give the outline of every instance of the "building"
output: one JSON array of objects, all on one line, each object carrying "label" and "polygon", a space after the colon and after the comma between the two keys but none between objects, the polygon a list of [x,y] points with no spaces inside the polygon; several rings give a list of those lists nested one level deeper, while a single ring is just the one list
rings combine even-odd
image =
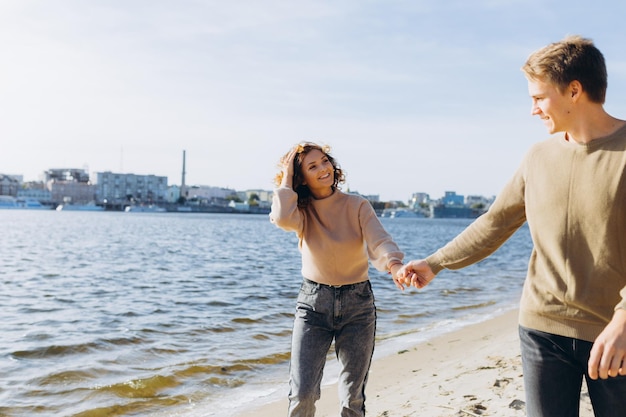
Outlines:
[{"label": "building", "polygon": [[274,192],[270,190],[256,189],[249,189],[238,194],[244,194],[241,196],[243,201],[248,201],[251,197],[256,196],[259,202],[266,202],[271,204],[273,193]]},{"label": "building", "polygon": [[167,202],[168,190],[167,177],[162,176],[127,174],[108,172],[98,172],[95,176],[95,193],[96,203],[100,205],[115,206],[121,206],[138,203],[157,204]]},{"label": "building", "polygon": [[465,203],[467,206],[474,207],[482,207],[484,208],[490,206],[493,201],[496,197],[487,198],[483,196],[477,195],[468,195],[465,199]]},{"label": "building", "polygon": [[4,174],[0,174],[0,195],[16,197],[18,191],[20,187],[20,181],[14,176]]},{"label": "building", "polygon": [[258,189],[247,189],[249,190],[237,192],[237,195],[239,199],[249,206],[248,211],[256,213],[269,213],[271,206],[273,191]]},{"label": "building", "polygon": [[430,206],[430,218],[476,218],[480,216],[484,211],[466,206],[451,206],[440,204],[434,204]]},{"label": "building", "polygon": [[55,168],[44,171],[44,180],[45,188],[50,191],[50,201],[54,204],[83,204],[92,203],[95,199],[95,188],[90,180],[89,174],[85,169],[69,168]]},{"label": "building", "polygon": [[421,206],[421,205],[425,205],[429,204],[430,200],[430,196],[428,193],[420,192],[416,192],[418,193],[413,193],[410,200],[409,201],[409,206],[413,208],[417,208]]},{"label": "building", "polygon": [[236,190],[221,187],[209,186],[203,186],[196,185],[192,186],[186,186],[185,191],[187,200],[209,201],[220,200],[224,200],[230,197],[236,196],[237,194]]},{"label": "building", "polygon": [[169,203],[177,203],[179,200],[181,196],[181,187],[177,185],[170,185],[167,190],[166,201]]},{"label": "building", "polygon": [[465,200],[463,195],[460,195],[453,191],[446,191],[444,196],[441,200],[441,204],[448,206],[462,206],[465,204]]},{"label": "building", "polygon": [[459,195],[452,191],[446,191],[444,197],[440,199],[437,203],[430,205],[430,217],[435,218],[477,218],[485,212],[488,200],[483,197],[477,196],[470,196],[466,199],[463,195]]},{"label": "building", "polygon": [[89,173],[85,169],[71,168],[57,168],[53,169],[50,169],[44,172],[45,183],[52,181],[67,182],[75,182],[88,183],[90,182]]},{"label": "building", "polygon": [[17,194],[17,198],[25,199],[36,200],[43,204],[49,205],[53,205],[52,199],[52,195],[51,191],[47,188],[43,182],[37,181],[29,181],[22,184]]}]

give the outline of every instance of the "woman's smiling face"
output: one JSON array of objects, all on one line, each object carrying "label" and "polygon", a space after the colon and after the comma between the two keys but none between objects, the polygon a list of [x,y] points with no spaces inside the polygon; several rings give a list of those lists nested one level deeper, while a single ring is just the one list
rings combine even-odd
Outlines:
[{"label": "woman's smiling face", "polygon": [[317,149],[313,149],[304,156],[301,166],[303,179],[303,183],[308,186],[312,194],[317,198],[321,198],[329,196],[332,192],[332,187],[334,183],[334,167],[326,154]]}]

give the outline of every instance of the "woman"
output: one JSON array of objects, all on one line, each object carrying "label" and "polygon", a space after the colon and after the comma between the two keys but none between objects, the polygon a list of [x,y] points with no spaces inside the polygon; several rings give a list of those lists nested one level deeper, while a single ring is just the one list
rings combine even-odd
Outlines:
[{"label": "woman", "polygon": [[299,248],[302,255],[302,270],[303,280],[298,297],[292,337],[290,373],[289,417],[312,417],[315,413],[315,403],[320,397],[320,387],[327,353],[334,339],[336,354],[341,368],[338,382],[341,416],[365,416],[365,387],[374,348],[376,309],[368,275],[369,259],[377,270],[390,272],[397,288],[405,289],[395,275],[401,267],[404,255],[383,227],[370,203],[361,196],[343,193],[337,184],[345,182],[344,173],[329,152],[329,147],[310,143],[304,143],[294,147],[281,158],[281,172],[276,176],[270,221],[286,231],[295,232],[299,239]]}]

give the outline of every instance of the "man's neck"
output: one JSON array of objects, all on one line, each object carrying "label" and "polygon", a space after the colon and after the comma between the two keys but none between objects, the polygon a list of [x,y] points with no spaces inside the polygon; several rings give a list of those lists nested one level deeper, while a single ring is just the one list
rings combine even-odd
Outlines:
[{"label": "man's neck", "polygon": [[615,132],[625,125],[626,121],[618,119],[606,113],[602,107],[581,112],[583,116],[576,119],[576,124],[566,131],[566,140],[583,144],[592,142],[594,140],[608,136]]}]

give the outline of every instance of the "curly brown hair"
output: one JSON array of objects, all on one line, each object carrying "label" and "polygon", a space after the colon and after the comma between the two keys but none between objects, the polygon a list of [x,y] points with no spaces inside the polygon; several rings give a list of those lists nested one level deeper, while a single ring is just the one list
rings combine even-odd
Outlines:
[{"label": "curly brown hair", "polygon": [[[298,196],[298,208],[306,208],[313,197],[308,185],[303,184],[302,163],[306,155],[313,150],[318,150],[326,156],[334,168],[334,181],[332,187],[333,190],[340,189],[339,184],[345,183],[345,174],[334,157],[330,156],[330,145],[320,145],[310,142],[303,142],[295,146],[297,154],[293,161],[294,165],[293,170],[292,187]],[[288,152],[282,156],[278,165],[281,169],[274,179],[274,183],[279,187],[282,182],[283,176],[283,172],[282,168],[290,153]]]}]

